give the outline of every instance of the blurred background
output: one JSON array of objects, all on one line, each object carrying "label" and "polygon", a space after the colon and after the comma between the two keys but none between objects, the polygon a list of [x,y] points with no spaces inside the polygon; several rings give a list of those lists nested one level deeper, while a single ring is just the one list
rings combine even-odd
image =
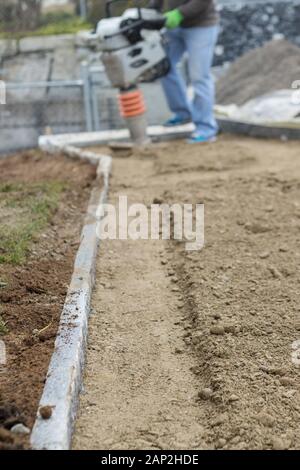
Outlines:
[{"label": "blurred background", "polygon": [[[105,1],[101,0],[1,0],[0,9],[0,80],[5,82],[7,90],[6,105],[0,105],[0,152],[35,146],[39,135],[45,133],[64,133],[118,128],[124,126],[117,110],[116,91],[110,88],[97,52],[88,49],[82,40],[81,31],[91,30],[104,15]],[[252,62],[256,73],[265,63],[263,79],[273,71],[275,83],[269,81],[266,90],[286,88],[290,87],[292,79],[299,79],[300,64],[297,59],[300,42],[300,0],[275,0],[271,1],[251,0],[218,0],[218,6],[221,16],[220,36],[215,50],[214,67],[213,71],[218,84],[232,64],[237,64],[229,80],[223,79],[222,86],[218,85],[218,100],[220,104],[231,102],[233,93],[242,101],[251,96],[251,86],[243,81],[243,74],[253,81],[249,66]],[[168,112],[159,84],[143,85],[148,106],[149,124],[158,124],[167,118]],[[123,0],[117,3],[113,8],[114,15],[120,15],[128,6],[134,6],[135,2]],[[271,40],[273,47],[248,58],[247,54],[258,50]],[[284,56],[292,59],[284,64],[285,69],[274,70]],[[246,57],[243,63],[244,73],[240,70],[240,57]],[[237,81],[246,92],[237,89]],[[283,46],[278,44],[284,40],[289,42]],[[148,3],[140,0],[139,5]],[[257,93],[266,89],[260,87]],[[183,61],[182,70],[186,72]]]},{"label": "blurred background", "polygon": [[[242,53],[271,39],[276,35],[281,35],[296,42],[300,45],[300,0],[295,0],[216,0],[221,12],[221,30],[218,44],[222,46],[217,49],[216,63],[221,63],[227,60],[232,60]],[[0,11],[0,38],[22,37],[26,36],[75,33],[83,29],[93,28],[101,18],[105,16],[105,0],[1,0]],[[116,17],[126,9],[137,4],[147,6],[148,0],[120,0],[113,7],[113,12]]]},{"label": "blurred background", "polygon": [[[2,0],[0,8],[0,17],[1,33],[2,37],[9,36],[9,33],[17,33],[21,35],[33,33],[36,34],[49,34],[70,33],[78,31],[84,26],[95,24],[98,18],[104,16],[104,8],[105,2],[101,0]],[[125,7],[133,3],[125,0],[120,2],[114,7],[114,11],[118,14],[123,11]]]}]

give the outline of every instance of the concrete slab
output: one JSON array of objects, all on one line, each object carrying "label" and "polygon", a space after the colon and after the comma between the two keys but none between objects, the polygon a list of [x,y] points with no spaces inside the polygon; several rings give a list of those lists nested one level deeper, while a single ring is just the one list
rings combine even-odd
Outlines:
[{"label": "concrete slab", "polygon": [[4,58],[12,57],[18,53],[18,41],[14,39],[4,39],[0,40],[0,60]]},{"label": "concrete slab", "polygon": [[44,36],[30,37],[22,38],[19,42],[19,51],[22,53],[36,52],[53,50],[55,49],[68,47],[75,46],[75,36],[72,34],[61,34],[63,35]]}]

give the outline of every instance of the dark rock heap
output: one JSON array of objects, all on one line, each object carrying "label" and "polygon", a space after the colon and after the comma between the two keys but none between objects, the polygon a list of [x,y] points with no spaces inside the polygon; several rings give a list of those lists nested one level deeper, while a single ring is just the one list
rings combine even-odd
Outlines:
[{"label": "dark rock heap", "polygon": [[245,5],[237,0],[236,4],[228,7],[219,5],[221,16],[221,29],[215,57],[215,65],[221,65],[225,62],[231,62],[251,49],[262,46],[266,42],[281,37],[289,40],[300,46],[300,0],[287,2],[267,2],[263,4],[254,2],[253,5]]}]

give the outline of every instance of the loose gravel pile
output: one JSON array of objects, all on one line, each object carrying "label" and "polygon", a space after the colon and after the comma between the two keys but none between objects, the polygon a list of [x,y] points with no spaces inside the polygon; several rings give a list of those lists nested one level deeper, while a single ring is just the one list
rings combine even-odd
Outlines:
[{"label": "loose gravel pile", "polygon": [[217,88],[217,102],[221,104],[229,104],[234,103],[240,105],[251,99],[269,92],[281,89],[291,89],[293,82],[300,79],[300,47],[283,40],[271,41],[262,47],[249,52],[232,64],[225,75],[218,81]]}]

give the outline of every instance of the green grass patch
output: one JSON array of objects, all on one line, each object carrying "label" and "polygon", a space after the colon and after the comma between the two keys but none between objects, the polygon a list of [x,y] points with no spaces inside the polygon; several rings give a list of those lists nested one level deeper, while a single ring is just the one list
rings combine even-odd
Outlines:
[{"label": "green grass patch", "polygon": [[19,264],[23,262],[26,258],[32,238],[38,234],[47,224],[58,205],[59,201],[59,196],[66,186],[62,183],[57,181],[34,184],[22,184],[6,183],[0,185],[0,218],[4,213],[3,221],[0,227],[0,263]]},{"label": "green grass patch", "polygon": [[48,14],[42,17],[40,24],[38,28],[32,31],[14,31],[10,32],[6,30],[5,25],[0,25],[0,39],[20,39],[24,37],[57,35],[64,34],[75,34],[82,30],[89,30],[93,28],[93,25],[89,22],[77,16],[64,13],[58,14]]},{"label": "green grass patch", "polygon": [[8,193],[20,191],[24,186],[23,184],[19,183],[12,183],[8,182],[10,183],[0,183],[0,193]]},{"label": "green grass patch", "polygon": [[38,36],[56,35],[63,34],[75,34],[82,30],[87,30],[92,29],[92,24],[80,18],[76,17],[69,17],[71,18],[66,18],[58,21],[46,23],[35,31],[33,35]]}]

